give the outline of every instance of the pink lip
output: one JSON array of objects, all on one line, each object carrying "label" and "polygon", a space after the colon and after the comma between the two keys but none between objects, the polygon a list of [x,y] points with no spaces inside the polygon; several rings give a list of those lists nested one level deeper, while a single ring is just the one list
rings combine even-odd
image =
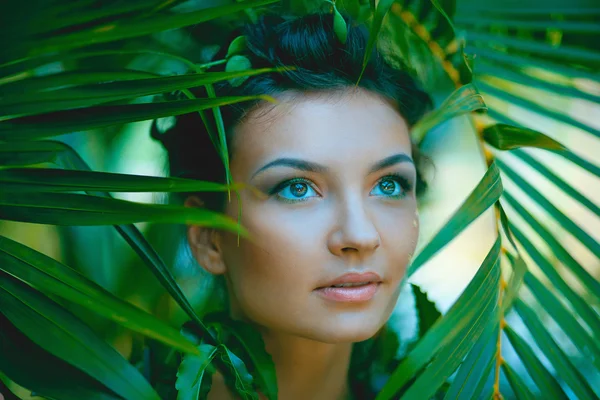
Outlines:
[{"label": "pink lip", "polygon": [[380,284],[378,283],[370,283],[366,285],[351,287],[326,287],[317,289],[316,292],[327,299],[340,302],[363,302],[371,300],[376,293]]},{"label": "pink lip", "polygon": [[[315,290],[318,294],[329,300],[341,302],[364,302],[373,298],[377,291],[382,280],[378,274],[370,272],[368,273],[348,273],[320,287]],[[363,283],[364,281],[366,284],[358,286],[340,287],[331,287],[337,285],[348,283]]]}]

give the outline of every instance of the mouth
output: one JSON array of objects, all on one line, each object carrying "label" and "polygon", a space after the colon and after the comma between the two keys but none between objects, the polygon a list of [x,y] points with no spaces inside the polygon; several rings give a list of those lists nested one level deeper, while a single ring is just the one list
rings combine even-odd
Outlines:
[{"label": "mouth", "polygon": [[317,288],[314,291],[324,298],[328,300],[339,302],[348,302],[353,303],[370,301],[375,296],[382,282],[381,278],[376,273],[366,273],[360,274],[352,273],[341,276],[328,284]]}]

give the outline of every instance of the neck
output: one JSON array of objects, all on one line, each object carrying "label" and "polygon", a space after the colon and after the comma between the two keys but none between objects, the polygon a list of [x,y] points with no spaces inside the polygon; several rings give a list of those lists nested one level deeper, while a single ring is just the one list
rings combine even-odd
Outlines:
[{"label": "neck", "polygon": [[286,400],[304,399],[343,400],[347,399],[349,394],[347,377],[352,347],[352,343],[328,344],[277,332],[263,332],[263,336],[267,350],[272,356],[276,369],[279,394],[279,398]]}]

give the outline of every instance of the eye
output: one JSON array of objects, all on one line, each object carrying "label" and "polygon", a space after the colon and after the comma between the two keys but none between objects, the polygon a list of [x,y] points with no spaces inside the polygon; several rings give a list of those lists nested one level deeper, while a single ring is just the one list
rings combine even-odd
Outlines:
[{"label": "eye", "polygon": [[397,176],[387,176],[380,179],[370,193],[370,195],[377,196],[382,196],[386,197],[399,198],[403,197],[410,188],[406,182],[405,178]]},{"label": "eye", "polygon": [[302,201],[312,197],[318,197],[318,194],[316,192],[308,182],[304,180],[297,179],[295,180],[285,182],[278,186],[276,190],[276,194],[281,200],[288,201]]}]

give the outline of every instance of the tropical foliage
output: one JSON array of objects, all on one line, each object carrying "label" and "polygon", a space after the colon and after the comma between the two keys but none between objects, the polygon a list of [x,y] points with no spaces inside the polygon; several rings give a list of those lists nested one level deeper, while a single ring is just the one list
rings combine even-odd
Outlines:
[{"label": "tropical foliage", "polygon": [[[485,211],[494,208],[497,238],[470,284],[443,317],[416,286],[413,290],[421,323],[419,337],[395,366],[377,399],[423,399],[438,396],[449,399],[497,398],[592,399],[600,397],[600,284],[598,277],[600,250],[599,237],[580,222],[600,217],[600,207],[585,189],[565,178],[563,168],[576,170],[597,186],[600,177],[598,127],[586,113],[569,112],[567,103],[590,108],[600,100],[600,53],[595,47],[600,9],[579,7],[574,2],[552,8],[540,0],[516,4],[421,1],[299,0],[200,1],[196,0],[78,1],[49,0],[35,6],[25,2],[4,2],[0,7],[3,46],[0,57],[0,220],[64,226],[62,234],[69,247],[83,245],[85,238],[74,226],[112,226],[124,241],[110,250],[112,259],[135,258],[144,266],[125,271],[114,265],[104,271],[142,277],[151,298],[160,299],[164,311],[136,300],[136,288],[108,287],[93,268],[99,247],[88,245],[84,260],[68,249],[65,263],[16,241],[0,235],[0,380],[23,399],[31,394],[54,399],[197,399],[210,390],[210,376],[217,368],[241,398],[255,399],[257,390],[274,400],[277,396],[274,368],[259,335],[248,325],[233,322],[212,311],[204,296],[190,298],[164,249],[156,245],[157,231],[139,223],[194,223],[246,234],[237,222],[213,212],[174,205],[125,200],[119,192],[163,193],[237,190],[241,186],[98,171],[74,147],[84,141],[108,144],[116,126],[192,112],[211,111],[218,117],[218,107],[249,98],[195,98],[188,89],[216,82],[266,72],[252,69],[243,61],[243,44],[233,42],[226,60],[210,60],[220,37],[244,21],[252,21],[267,7],[298,14],[319,10],[336,14],[336,35],[344,41],[345,23],[339,12],[371,26],[371,46],[379,45],[391,57],[407,60],[435,97],[444,101],[413,130],[415,142],[424,144],[453,117],[467,118],[472,128],[463,135],[476,135],[487,172],[456,212],[418,253],[409,270],[409,278]],[[188,99],[167,101],[154,95],[179,91]],[[208,64],[228,63],[227,73],[204,72]],[[166,292],[181,312],[169,321],[163,318],[171,304]],[[531,121],[556,121],[562,129],[546,130]],[[557,206],[556,198],[570,198],[571,207]],[[113,344],[128,339],[129,347]]]}]

